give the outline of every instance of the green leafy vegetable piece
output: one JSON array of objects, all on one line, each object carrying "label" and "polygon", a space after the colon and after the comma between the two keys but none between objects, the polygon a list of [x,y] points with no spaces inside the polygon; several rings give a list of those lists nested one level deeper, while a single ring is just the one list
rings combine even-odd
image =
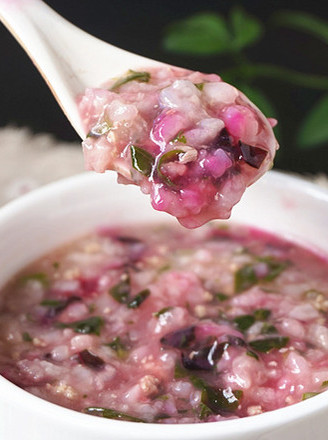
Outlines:
[{"label": "green leafy vegetable piece", "polygon": [[327,121],[328,109],[328,94],[326,94],[318,101],[306,116],[305,119],[301,125],[299,131],[297,135],[297,141],[299,146],[304,149],[310,149],[314,148],[323,143],[328,142],[328,125]]},{"label": "green leafy vegetable piece", "polygon": [[286,346],[289,340],[289,338],[287,337],[280,336],[276,337],[273,337],[264,339],[254,340],[250,342],[249,341],[249,346],[255,350],[259,352],[267,353],[272,350],[274,349],[278,349],[282,348]]},{"label": "green leafy vegetable piece", "polygon": [[257,360],[259,360],[259,356],[254,352],[250,350],[247,350],[246,352],[246,356],[247,355],[256,359]]},{"label": "green leafy vegetable piece", "polygon": [[84,413],[101,417],[109,419],[128,421],[142,423],[148,423],[144,420],[133,416],[131,416],[125,413],[117,411],[113,409],[101,407],[88,407],[83,410]]},{"label": "green leafy vegetable piece", "polygon": [[48,307],[52,307],[54,308],[60,306],[62,306],[65,302],[65,301],[49,299],[45,299],[47,300],[43,300],[40,304],[42,306]]},{"label": "green leafy vegetable piece", "polygon": [[160,413],[156,415],[155,414],[154,421],[165,419],[171,418],[171,416],[169,414],[165,413]]},{"label": "green leafy vegetable piece", "polygon": [[174,378],[177,379],[179,379],[185,377],[188,373],[178,361],[175,366],[174,374]]},{"label": "green leafy vegetable piece", "polygon": [[205,83],[203,82],[201,83],[197,83],[193,84],[197,87],[198,90],[203,91],[204,85]]},{"label": "green leafy vegetable piece", "polygon": [[328,45],[328,21],[322,19],[304,12],[298,11],[285,11],[280,11],[273,16],[274,23],[279,25],[298,30],[303,31],[319,39]]},{"label": "green leafy vegetable piece", "polygon": [[175,138],[171,141],[174,142],[178,142],[186,144],[187,142],[186,138],[183,134],[183,131],[179,131]]},{"label": "green leafy vegetable piece", "polygon": [[134,309],[137,308],[147,299],[150,294],[151,293],[149,289],[145,289],[140,292],[133,298],[128,302],[127,307],[130,308]]},{"label": "green leafy vegetable piece", "polygon": [[198,415],[201,421],[207,418],[214,413],[213,412],[213,411],[207,406],[201,402],[198,409]]},{"label": "green leafy vegetable piece", "polygon": [[98,316],[94,316],[83,320],[81,320],[70,323],[57,323],[57,327],[62,328],[72,328],[76,333],[89,334],[95,334],[99,336],[101,328],[104,324],[104,319]]},{"label": "green leafy vegetable piece", "polygon": [[109,347],[116,352],[118,358],[120,359],[124,359],[127,357],[128,351],[126,347],[121,340],[120,337],[117,336],[110,342],[106,344],[105,345]]},{"label": "green leafy vegetable piece", "polygon": [[235,50],[239,50],[256,42],[260,39],[263,33],[263,27],[259,20],[253,16],[249,14],[240,6],[235,6],[231,11],[230,17],[231,25],[234,37],[232,41],[232,46]]},{"label": "green leafy vegetable piece", "polygon": [[121,281],[115,285],[109,290],[109,294],[118,302],[122,304],[124,304],[128,303],[130,294],[130,278],[126,273],[125,275]]},{"label": "green leafy vegetable piece", "polygon": [[167,306],[169,307],[165,307],[161,309],[157,312],[153,313],[153,316],[158,318],[160,316],[165,314],[173,309],[173,307]]},{"label": "green leafy vegetable piece", "polygon": [[184,153],[184,151],[179,149],[174,149],[176,150],[171,150],[167,152],[160,156],[157,167],[157,173],[160,179],[165,183],[170,186],[174,186],[175,184],[166,176],[162,173],[161,168],[166,163],[175,161],[179,159],[179,155]]},{"label": "green leafy vegetable piece", "polygon": [[147,151],[139,147],[132,145],[131,144],[130,148],[132,164],[133,168],[137,170],[139,172],[147,177],[151,176],[152,169],[154,165],[155,161],[154,157]]},{"label": "green leafy vegetable piece", "polygon": [[308,393],[303,393],[302,397],[302,401],[305,400],[306,400],[315,396],[319,394],[318,392],[306,392]]},{"label": "green leafy vegetable piece", "polygon": [[233,390],[229,387],[224,389],[222,388],[216,388],[208,387],[203,390],[201,396],[201,402],[209,408],[216,414],[219,414],[223,412],[229,412],[237,410],[240,403],[243,393],[241,390]]},{"label": "green leafy vegetable piece", "polygon": [[261,330],[261,334],[267,334],[278,333],[278,332],[277,328],[273,325],[265,322],[266,323],[263,323]]},{"label": "green leafy vegetable piece", "polygon": [[193,375],[190,375],[188,376],[191,382],[195,388],[203,390],[209,388],[208,384],[201,378],[197,376]]},{"label": "green leafy vegetable piece", "polygon": [[138,71],[129,70],[126,75],[120,78],[111,86],[110,91],[114,91],[123,85],[131,81],[145,82],[149,82],[151,76],[149,72],[136,72]]},{"label": "green leafy vegetable piece", "polygon": [[19,280],[19,281],[21,284],[25,284],[29,281],[37,281],[41,283],[44,287],[48,287],[49,285],[49,280],[47,274],[42,272],[38,272],[40,273],[36,273],[22,276]]},{"label": "green leafy vegetable piece", "polygon": [[247,264],[242,267],[236,271],[234,279],[235,291],[235,293],[239,293],[243,291],[248,289],[258,283],[258,279],[255,272],[254,267],[252,264]]},{"label": "green leafy vegetable piece", "polygon": [[321,387],[323,388],[328,387],[328,380],[326,380],[322,382]]},{"label": "green leafy vegetable piece", "polygon": [[271,281],[275,279],[280,273],[288,267],[290,263],[286,261],[280,261],[275,259],[275,258],[269,256],[267,257],[262,257],[258,258],[258,261],[263,262],[267,265],[268,269],[268,273],[267,274],[263,279],[265,281]]},{"label": "green leafy vegetable piece", "polygon": [[229,297],[229,296],[225,294],[218,292],[220,293],[216,293],[215,296],[215,297],[218,301],[222,302],[230,298]]},{"label": "green leafy vegetable piece", "polygon": [[25,332],[22,334],[22,338],[24,342],[32,342],[33,340],[33,339],[29,333],[28,332]]},{"label": "green leafy vegetable piece", "polygon": [[235,318],[234,321],[240,331],[245,331],[251,327],[254,324],[255,320],[254,316],[250,315],[242,315]]},{"label": "green leafy vegetable piece", "polygon": [[56,262],[53,262],[53,268],[56,270],[58,270],[60,266],[60,263],[58,261],[54,261]]},{"label": "green leafy vegetable piece", "polygon": [[231,45],[231,36],[226,21],[221,15],[214,13],[206,13],[202,12],[191,16],[183,20],[176,21],[167,28],[163,43],[166,50],[177,53],[181,53],[197,55],[208,55],[228,53]]},{"label": "green leafy vegetable piece", "polygon": [[261,308],[254,311],[254,318],[259,321],[263,321],[269,318],[271,314],[271,311],[268,309]]}]

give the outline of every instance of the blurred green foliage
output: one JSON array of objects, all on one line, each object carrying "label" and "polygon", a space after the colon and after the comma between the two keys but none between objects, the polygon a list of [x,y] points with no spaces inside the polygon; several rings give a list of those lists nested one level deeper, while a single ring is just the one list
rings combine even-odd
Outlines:
[{"label": "blurred green foliage", "polygon": [[[265,78],[271,81],[280,81],[302,89],[312,89],[320,92],[320,97],[313,107],[309,109],[303,120],[298,121],[298,126],[294,135],[294,141],[298,149],[313,149],[328,142],[328,71],[327,76],[293,70],[282,65],[255,62],[248,58],[245,52],[247,47],[261,43],[266,27],[257,17],[250,15],[242,6],[232,7],[227,17],[215,12],[201,12],[173,23],[166,29],[163,41],[164,48],[168,51],[178,54],[183,54],[201,57],[210,56],[224,57],[224,65],[229,67],[220,70],[219,74],[225,80],[235,85],[245,93],[267,116],[280,117],[284,121],[284,109],[279,107],[279,99],[275,100],[269,98],[264,91],[257,84],[258,79]],[[307,34],[323,43],[328,45],[328,22],[302,11],[277,11],[271,18],[269,25],[278,28],[288,28]],[[278,130],[277,137],[281,136]]]}]

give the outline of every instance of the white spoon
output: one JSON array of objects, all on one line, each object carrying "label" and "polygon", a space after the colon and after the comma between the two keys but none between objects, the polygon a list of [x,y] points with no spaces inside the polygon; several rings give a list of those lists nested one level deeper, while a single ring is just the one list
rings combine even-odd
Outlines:
[{"label": "white spoon", "polygon": [[47,83],[59,104],[72,125],[81,138],[85,138],[86,132],[82,125],[76,102],[77,96],[85,91],[85,87],[98,87],[109,79],[120,75],[130,69],[136,70],[147,67],[161,66],[165,64],[129,52],[118,48],[92,36],[69,22],[62,17],[40,0],[0,0],[0,19],[21,45],[30,57]]}]

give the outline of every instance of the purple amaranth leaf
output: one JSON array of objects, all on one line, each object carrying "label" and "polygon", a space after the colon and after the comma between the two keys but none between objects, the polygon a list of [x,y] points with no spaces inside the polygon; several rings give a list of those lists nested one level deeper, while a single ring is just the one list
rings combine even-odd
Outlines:
[{"label": "purple amaranth leaf", "polygon": [[78,353],[79,361],[86,366],[94,370],[101,370],[104,368],[105,364],[104,360],[99,357],[88,350],[86,349]]},{"label": "purple amaranth leaf", "polygon": [[160,342],[164,345],[175,348],[187,348],[195,339],[195,326],[191,326],[171,332],[161,338]]}]

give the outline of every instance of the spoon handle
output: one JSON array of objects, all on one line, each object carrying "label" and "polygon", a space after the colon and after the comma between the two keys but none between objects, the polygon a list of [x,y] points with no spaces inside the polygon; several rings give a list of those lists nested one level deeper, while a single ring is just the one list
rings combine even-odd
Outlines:
[{"label": "spoon handle", "polygon": [[128,52],[111,45],[90,35],[69,22],[40,0],[0,0],[0,19],[27,53],[45,80],[62,109],[79,135],[84,138],[86,134],[81,122],[76,103],[76,99],[79,94],[83,93],[86,87],[97,87],[112,77],[121,74],[130,68],[159,65],[160,63]]}]

